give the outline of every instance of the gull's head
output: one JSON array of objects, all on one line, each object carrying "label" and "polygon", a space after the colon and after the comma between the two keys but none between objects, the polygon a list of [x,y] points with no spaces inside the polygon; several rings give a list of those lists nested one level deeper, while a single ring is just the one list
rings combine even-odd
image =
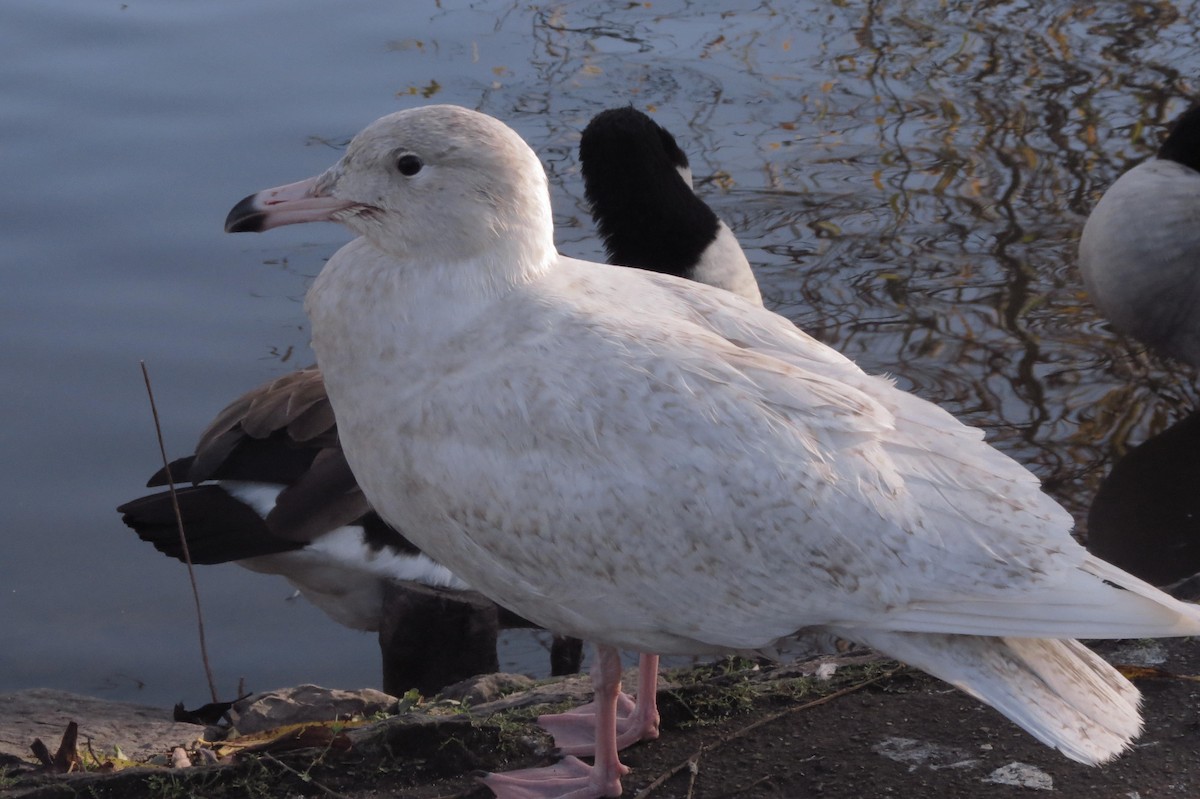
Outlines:
[{"label": "gull's head", "polygon": [[356,135],[337,164],[314,178],[258,192],[243,199],[229,213],[225,226],[227,232],[261,231],[284,225],[317,221],[337,221],[370,241],[378,249],[397,258],[426,257],[454,260],[476,258],[490,251],[533,248],[534,257],[553,251],[553,227],[546,175],[536,155],[515,131],[490,116],[456,106],[438,105],[401,111],[381,118]]}]

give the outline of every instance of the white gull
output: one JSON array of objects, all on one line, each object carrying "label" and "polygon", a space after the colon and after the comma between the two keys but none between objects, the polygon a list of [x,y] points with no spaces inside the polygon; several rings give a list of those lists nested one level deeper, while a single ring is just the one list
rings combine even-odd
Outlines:
[{"label": "white gull", "polygon": [[[447,593],[405,589],[406,600],[385,604],[386,586],[399,580],[437,589],[467,590],[468,586],[379,519],[366,502],[343,456],[320,370],[314,365],[266,382],[228,404],[200,436],[193,455],[170,463],[173,480],[196,484],[177,491],[192,563],[235,563],[257,572],[283,575],[305,597],[339,623],[355,629],[380,632],[385,689],[397,694],[415,687],[428,694],[474,674],[498,668],[493,629],[485,633],[486,617],[468,625],[457,615],[478,602],[464,597],[461,610]],[[640,111],[628,106],[597,113],[581,134],[579,150],[585,193],[610,261],[723,286],[761,303],[757,282],[732,232],[694,192],[688,158],[670,133]],[[127,525],[166,555],[184,560],[170,491],[126,502],[118,509]],[[627,737],[634,739],[653,726],[656,660],[648,656],[642,663],[650,706],[628,703]],[[562,749],[575,752],[591,746],[590,731],[581,729],[579,713],[544,719]],[[551,674],[578,671],[579,641],[556,636],[551,651]],[[500,626],[524,626],[528,623],[500,609]],[[165,486],[167,473],[160,469],[147,485]],[[478,613],[495,617],[497,611],[480,606]],[[404,641],[401,647],[391,646],[393,632]],[[438,619],[450,609],[454,618]]]},{"label": "white gull", "polygon": [[410,532],[421,548],[483,593],[544,627],[598,642],[596,767],[569,758],[558,766],[487,778],[498,796],[613,796],[621,792],[615,728],[619,646],[643,652],[702,653],[764,650],[800,630],[821,629],[870,646],[933,673],[989,703],[1039,739],[1082,763],[1100,763],[1121,752],[1141,729],[1138,691],[1107,663],[1070,638],[1187,635],[1200,633],[1200,613],[1087,553],[1070,537],[1071,516],[1040,491],[1035,477],[939,408],[870,375],[777,315],[725,291],[639,270],[600,268],[556,253],[546,179],[537,157],[513,131],[491,117],[453,106],[432,106],[388,115],[358,134],[339,163],[317,178],[251,195],[230,212],[227,230],[260,230],[282,224],[336,219],[360,235],[330,259],[306,298],[314,340],[348,460],[368,498],[384,519]]}]

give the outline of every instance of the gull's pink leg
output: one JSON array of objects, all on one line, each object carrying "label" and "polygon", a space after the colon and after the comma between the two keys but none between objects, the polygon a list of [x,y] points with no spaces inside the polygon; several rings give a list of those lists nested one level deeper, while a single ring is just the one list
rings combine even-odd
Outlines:
[{"label": "gull's pink leg", "polygon": [[[623,692],[617,694],[617,745],[619,750],[643,740],[653,740],[659,736],[659,715],[656,704],[658,655],[642,654],[639,660],[639,680],[636,702]],[[597,703],[593,702],[560,714],[539,716],[537,723],[551,734],[560,753],[566,755],[589,756],[595,751],[594,722]]]},{"label": "gull's pink leg", "polygon": [[620,735],[628,737],[628,740],[618,739],[618,750],[643,740],[656,740],[660,733],[660,716],[657,706],[657,688],[659,664],[659,655],[642,653],[639,659],[639,681],[636,705],[629,718],[629,723]]},{"label": "gull's pink leg", "polygon": [[498,799],[597,799],[620,796],[622,790],[620,779],[629,769],[619,762],[616,730],[617,716],[617,698],[620,691],[621,667],[619,653],[615,648],[596,645],[597,661],[593,669],[594,699],[595,710],[594,714],[595,766],[589,766],[574,757],[568,757],[551,767],[520,770],[503,774],[490,774],[481,779]]}]

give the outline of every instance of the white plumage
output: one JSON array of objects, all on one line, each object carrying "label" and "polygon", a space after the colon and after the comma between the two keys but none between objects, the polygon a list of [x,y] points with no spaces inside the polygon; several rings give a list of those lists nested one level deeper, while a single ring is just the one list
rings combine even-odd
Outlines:
[{"label": "white plumage", "polygon": [[[820,628],[907,660],[989,702],[1041,740],[1086,763],[1117,755],[1140,728],[1137,691],[1110,666],[1068,638],[1180,635],[1200,633],[1198,612],[1091,556],[1070,537],[1070,516],[1040,491],[1035,477],[940,409],[870,375],[775,314],[721,290],[637,270],[606,268],[560,256],[554,249],[547,186],[538,159],[517,135],[494,119],[456,107],[434,106],[385,116],[357,136],[338,165],[314,180],[247,198],[229,217],[234,231],[333,218],[362,235],[331,258],[307,296],[314,341],[351,467],[374,507],[469,584],[538,624],[612,646],[667,654],[765,649],[798,630]],[[615,755],[599,752],[592,796],[612,793]],[[421,159],[415,175],[396,169],[408,154]]]}]

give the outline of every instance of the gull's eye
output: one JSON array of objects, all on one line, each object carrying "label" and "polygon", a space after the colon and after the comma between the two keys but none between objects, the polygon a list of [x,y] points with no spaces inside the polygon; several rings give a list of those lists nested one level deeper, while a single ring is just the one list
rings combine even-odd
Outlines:
[{"label": "gull's eye", "polygon": [[412,176],[419,172],[423,166],[423,163],[419,157],[413,154],[404,154],[398,158],[396,165],[399,172],[405,176]]}]

